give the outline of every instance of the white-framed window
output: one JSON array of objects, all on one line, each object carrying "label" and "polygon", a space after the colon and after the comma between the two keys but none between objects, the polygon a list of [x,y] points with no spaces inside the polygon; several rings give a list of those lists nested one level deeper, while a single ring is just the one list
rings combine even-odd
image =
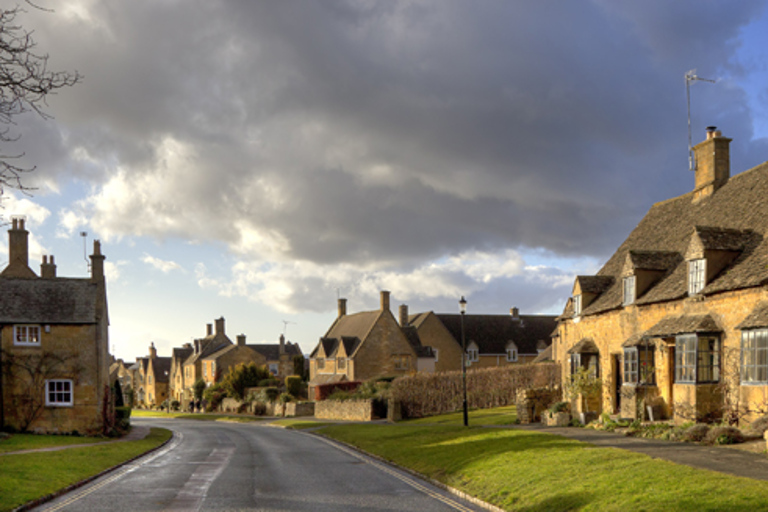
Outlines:
[{"label": "white-framed window", "polygon": [[518,352],[516,348],[512,347],[508,347],[506,350],[506,360],[509,362],[516,362],[518,359]]},{"label": "white-framed window", "polygon": [[742,332],[741,351],[741,384],[759,384],[763,385],[768,384],[768,329],[757,329]]},{"label": "white-framed window", "polygon": [[581,315],[582,309],[582,296],[580,295],[574,295],[573,298],[573,311],[574,316],[578,316]]},{"label": "white-framed window", "polygon": [[276,363],[269,363],[269,372],[273,375],[277,375],[278,373],[278,364]]},{"label": "white-framed window", "polygon": [[636,281],[635,276],[629,276],[624,278],[623,279],[623,305],[629,305],[635,302],[636,287],[635,285]]},{"label": "white-framed window", "polygon": [[203,375],[204,378],[207,378],[208,374],[208,362],[206,362],[204,361],[202,365]]},{"label": "white-framed window", "polygon": [[325,359],[323,358],[316,358],[316,367],[318,370],[326,368],[325,367]]},{"label": "white-framed window", "polygon": [[394,368],[397,370],[408,370],[410,367],[410,357],[406,355],[400,355],[398,356],[393,356],[394,362]]},{"label": "white-framed window", "polygon": [[337,369],[345,369],[346,367],[346,358],[342,357],[337,357],[336,363],[337,367]]},{"label": "white-framed window", "polygon": [[675,353],[675,383],[711,383],[720,381],[720,338],[713,336],[705,336],[694,334],[686,334],[676,336]]},{"label": "white-framed window", "polygon": [[41,335],[40,326],[38,325],[14,325],[14,345],[33,346],[40,346]]},{"label": "white-framed window", "polygon": [[479,361],[479,351],[477,346],[474,343],[467,348],[467,354],[466,352],[467,361],[468,363],[475,362]]},{"label": "white-framed window", "polygon": [[437,362],[438,362],[439,358],[439,350],[436,348],[432,347],[433,352],[434,356],[434,361]]},{"label": "white-framed window", "polygon": [[688,291],[689,295],[693,295],[699,293],[704,287],[706,283],[705,275],[706,271],[706,259],[696,259],[688,262]]},{"label": "white-framed window", "polygon": [[73,381],[68,379],[52,379],[46,381],[45,406],[60,407],[71,407],[73,404]]}]

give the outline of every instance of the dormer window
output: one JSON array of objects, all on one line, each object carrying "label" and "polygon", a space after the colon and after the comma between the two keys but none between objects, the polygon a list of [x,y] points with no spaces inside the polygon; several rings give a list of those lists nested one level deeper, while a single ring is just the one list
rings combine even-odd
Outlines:
[{"label": "dormer window", "polygon": [[574,295],[573,298],[573,311],[574,317],[580,316],[582,312],[582,297],[579,293],[579,295]]},{"label": "dormer window", "polygon": [[518,358],[518,353],[517,346],[511,341],[506,348],[506,358],[507,362],[517,362]]},{"label": "dormer window", "polygon": [[704,287],[706,283],[705,277],[706,275],[706,259],[700,259],[690,260],[688,266],[688,294],[693,295],[698,294]]},{"label": "dormer window", "polygon": [[636,291],[636,276],[629,276],[624,278],[623,279],[623,305],[629,305],[635,303]]}]

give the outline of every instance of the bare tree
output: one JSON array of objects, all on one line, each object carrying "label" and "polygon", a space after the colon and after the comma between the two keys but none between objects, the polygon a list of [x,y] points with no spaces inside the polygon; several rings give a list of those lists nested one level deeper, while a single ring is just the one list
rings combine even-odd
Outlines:
[{"label": "bare tree", "polygon": [[66,375],[71,378],[77,378],[82,369],[78,363],[78,356],[74,353],[56,353],[48,351],[29,353],[17,353],[0,350],[2,365],[0,369],[7,379],[5,383],[11,392],[7,395],[19,422],[19,430],[26,431],[41,414],[45,404],[46,380]]},{"label": "bare tree", "polygon": [[[0,166],[0,197],[5,187],[9,187],[24,190],[21,178],[23,174],[33,171],[35,167],[23,167],[16,162],[24,153],[8,153],[5,148],[12,142],[16,141],[21,137],[12,130],[18,116],[28,112],[35,112],[44,119],[52,117],[45,112],[46,98],[61,88],[74,85],[83,78],[78,72],[52,71],[48,69],[48,54],[37,52],[37,45],[33,37],[33,33],[24,29],[17,20],[18,16],[25,11],[18,5],[12,8],[0,8],[0,125]],[[36,9],[42,9],[28,1],[27,4]]]}]

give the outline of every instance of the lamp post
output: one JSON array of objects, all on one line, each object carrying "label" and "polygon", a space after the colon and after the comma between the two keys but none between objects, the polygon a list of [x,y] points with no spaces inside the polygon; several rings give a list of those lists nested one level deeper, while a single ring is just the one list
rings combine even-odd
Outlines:
[{"label": "lamp post", "polygon": [[468,412],[467,395],[466,372],[466,347],[464,327],[464,318],[466,311],[466,306],[467,302],[463,295],[459,302],[461,317],[461,331],[462,353],[462,375],[463,397],[463,423],[465,427],[468,426]]}]

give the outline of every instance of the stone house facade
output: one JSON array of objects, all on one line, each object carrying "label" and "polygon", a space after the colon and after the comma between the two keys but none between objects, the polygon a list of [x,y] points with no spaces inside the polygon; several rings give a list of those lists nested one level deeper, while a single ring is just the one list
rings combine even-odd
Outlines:
[{"label": "stone house facade", "polygon": [[[556,315],[519,315],[518,308],[511,308],[509,315],[483,315],[465,314],[463,319],[466,348],[466,365],[468,369],[484,368],[531,362],[551,345],[551,336],[557,325]],[[462,319],[460,314],[437,314],[432,311],[411,316],[408,321],[417,331],[422,344],[431,347],[435,355],[435,371],[452,371],[461,369],[462,335]]]},{"label": "stone house facade", "polygon": [[220,381],[231,369],[240,364],[248,364],[253,363],[259,366],[266,366],[266,358],[250,346],[246,344],[246,336],[242,334],[236,337],[236,344],[227,345],[215,352],[203,358],[201,362],[203,370],[203,379],[208,386]]},{"label": "stone house facade", "polygon": [[595,405],[598,409],[626,417],[645,417],[649,410],[680,421],[714,419],[728,414],[729,419],[751,417],[768,412],[768,243],[768,162],[731,178],[729,158],[729,139],[711,127],[705,140],[694,148],[696,160],[695,185],[693,192],[655,204],[595,276],[578,276],[559,322],[552,357],[561,364],[564,381],[581,368],[602,380],[602,393]]},{"label": "stone house facade", "polygon": [[28,232],[23,219],[14,218],[9,233],[9,264],[0,274],[0,427],[39,432],[66,432],[97,433],[102,429],[104,421],[102,410],[111,398],[109,390],[108,314],[104,262],[99,241],[95,241],[91,261],[91,276],[87,278],[64,278],[56,275],[56,266],[53,256],[44,256],[39,277],[28,265]]},{"label": "stone house facade", "polygon": [[[204,358],[229,346],[233,345],[231,339],[226,335],[225,328],[225,319],[222,317],[215,320],[215,330],[213,324],[207,324],[207,333],[205,337],[200,339],[195,339],[192,345],[192,352],[182,364],[181,366],[183,374],[183,387],[178,394],[178,390],[171,388],[171,395],[180,394],[182,398],[182,405],[194,398],[194,383],[201,379],[205,381],[211,371],[210,366],[204,366],[203,363]],[[173,380],[171,382],[174,386],[177,382]]]},{"label": "stone house facade", "polygon": [[159,357],[153,342],[149,348],[149,357],[137,358],[138,372],[136,395],[138,399],[138,403],[147,406],[159,406],[170,397],[170,379],[172,357]]},{"label": "stone house facade", "polygon": [[420,358],[433,358],[430,350],[418,345],[418,339],[414,333],[407,334],[401,327],[390,310],[390,293],[384,290],[380,294],[380,310],[361,312],[349,315],[346,310],[346,299],[338,299],[338,316],[311,354],[309,369],[310,373],[309,396],[314,396],[314,387],[321,384],[348,381],[364,381],[378,377],[406,375],[417,371]]},{"label": "stone house facade", "polygon": [[252,344],[246,345],[264,357],[266,365],[271,374],[276,378],[282,381],[288,376],[295,374],[295,370],[293,358],[300,355],[303,359],[303,354],[298,344],[287,341],[282,333],[277,344]]}]

